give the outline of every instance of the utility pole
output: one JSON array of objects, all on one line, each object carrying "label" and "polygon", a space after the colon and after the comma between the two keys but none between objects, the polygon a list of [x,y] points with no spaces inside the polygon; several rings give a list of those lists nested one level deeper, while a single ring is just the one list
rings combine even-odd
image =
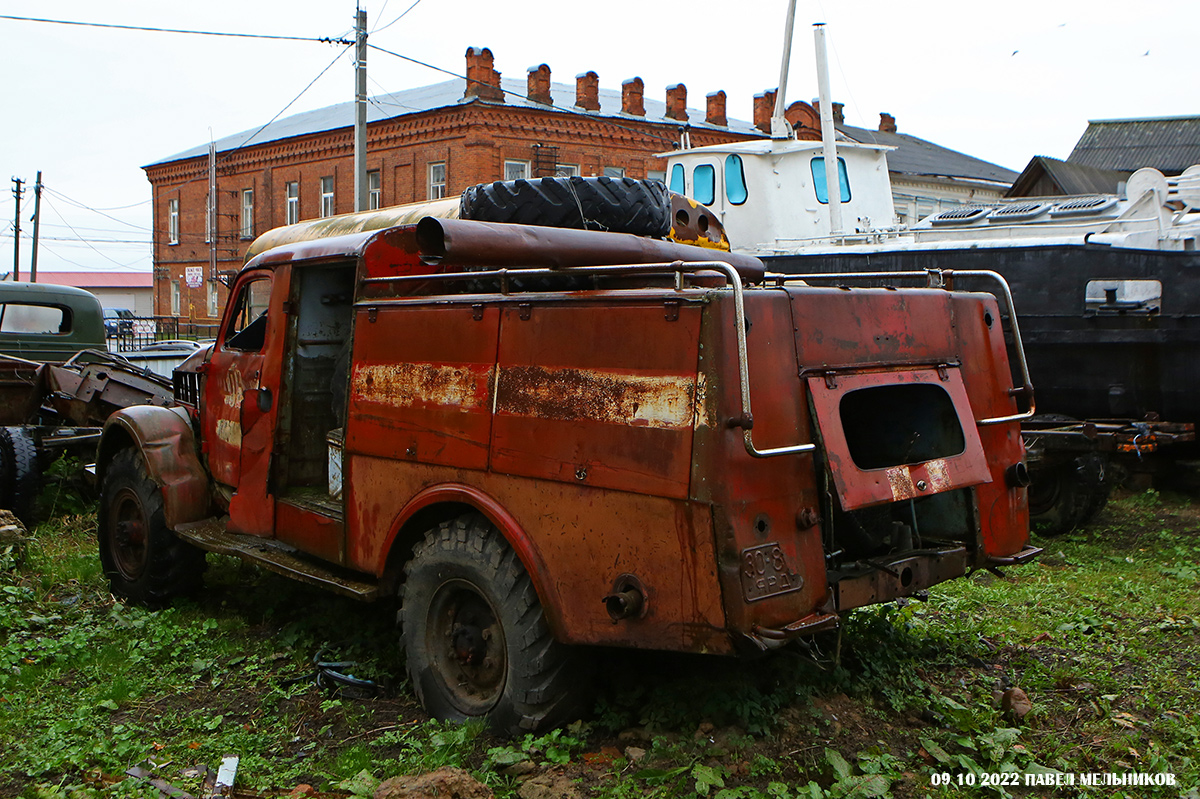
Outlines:
[{"label": "utility pole", "polygon": [[13,281],[19,281],[19,252],[21,201],[24,190],[23,188],[24,180],[13,176],[13,193],[16,200],[16,207],[14,221],[14,258]]},{"label": "utility pole", "polygon": [[366,161],[366,118],[367,114],[366,91],[366,66],[367,46],[366,11],[360,8],[356,11],[355,26],[356,37],[355,76],[354,166],[355,196],[354,206],[357,213],[368,209],[368,191]]},{"label": "utility pole", "polygon": [[215,142],[210,141],[208,164],[208,191],[206,221],[207,231],[207,239],[209,243],[209,280],[217,280],[217,195],[216,172],[216,153]]},{"label": "utility pole", "polygon": [[35,195],[35,203],[33,219],[33,239],[30,274],[30,282],[36,283],[37,279],[38,247],[40,219],[40,201],[42,190],[42,172],[38,170],[34,189]]}]

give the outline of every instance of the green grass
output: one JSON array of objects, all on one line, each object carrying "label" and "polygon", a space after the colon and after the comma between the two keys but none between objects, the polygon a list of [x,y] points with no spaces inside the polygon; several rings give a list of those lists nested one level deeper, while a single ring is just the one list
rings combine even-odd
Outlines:
[{"label": "green grass", "polygon": [[[157,613],[113,602],[99,571],[90,514],[61,515],[40,526],[20,568],[0,555],[0,796],[156,796],[152,787],[121,775],[139,762],[184,791],[198,793],[201,780],[187,769],[239,754],[238,787],[285,792],[302,782],[367,796],[381,779],[449,766],[465,767],[502,797],[514,796],[524,774],[563,774],[583,796],[714,796],[723,799],[876,796],[1050,796],[1050,789],[958,788],[956,783],[996,772],[1172,772],[1180,783],[1175,789],[1103,790],[1095,795],[1139,797],[1196,796],[1200,767],[1200,502],[1151,492],[1116,500],[1090,529],[1038,543],[1047,549],[1041,561],[997,577],[984,573],[936,588],[928,602],[855,611],[843,631],[754,662],[629,652],[596,652],[601,675],[595,711],[587,723],[515,741],[496,740],[477,725],[444,725],[424,717],[403,680],[403,661],[393,624],[394,607],[358,605],[224,558],[211,557],[207,590],[196,599]],[[328,694],[308,680],[313,655],[321,649],[358,663],[354,672],[386,684],[384,695],[365,699]],[[1012,685],[1027,691],[1034,709],[1019,723],[1001,713],[994,695]],[[951,774],[956,786],[932,788],[939,773]]]}]

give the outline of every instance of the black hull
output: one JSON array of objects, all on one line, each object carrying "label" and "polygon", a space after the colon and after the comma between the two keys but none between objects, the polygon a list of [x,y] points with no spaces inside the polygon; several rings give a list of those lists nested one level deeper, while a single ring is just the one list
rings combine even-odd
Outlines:
[{"label": "black hull", "polygon": [[[1122,418],[1142,419],[1150,412],[1167,421],[1196,423],[1200,414],[1200,253],[1121,249],[1091,245],[1049,245],[1045,246],[940,250],[901,250],[877,253],[841,253],[763,257],[769,270],[788,273],[950,270],[991,270],[1003,275],[1011,286],[1040,411],[1083,419]],[[1154,313],[1085,307],[1085,288],[1089,280],[1160,280],[1162,287],[1161,311]],[[955,288],[990,291],[984,282],[958,281]]]}]

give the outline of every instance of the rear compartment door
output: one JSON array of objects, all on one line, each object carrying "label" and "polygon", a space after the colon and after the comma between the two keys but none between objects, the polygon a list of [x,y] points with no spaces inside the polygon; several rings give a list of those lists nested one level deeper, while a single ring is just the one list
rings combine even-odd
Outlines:
[{"label": "rear compartment door", "polygon": [[828,465],[844,510],[911,499],[992,481],[960,371],[955,365],[902,371],[832,372],[807,378],[813,410],[824,446]]}]

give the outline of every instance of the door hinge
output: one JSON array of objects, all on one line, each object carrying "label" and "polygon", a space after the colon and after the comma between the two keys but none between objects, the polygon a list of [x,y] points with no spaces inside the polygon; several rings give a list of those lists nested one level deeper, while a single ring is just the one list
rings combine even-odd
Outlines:
[{"label": "door hinge", "polygon": [[680,300],[666,300],[664,303],[664,317],[666,321],[673,322],[679,320],[680,304]]}]

